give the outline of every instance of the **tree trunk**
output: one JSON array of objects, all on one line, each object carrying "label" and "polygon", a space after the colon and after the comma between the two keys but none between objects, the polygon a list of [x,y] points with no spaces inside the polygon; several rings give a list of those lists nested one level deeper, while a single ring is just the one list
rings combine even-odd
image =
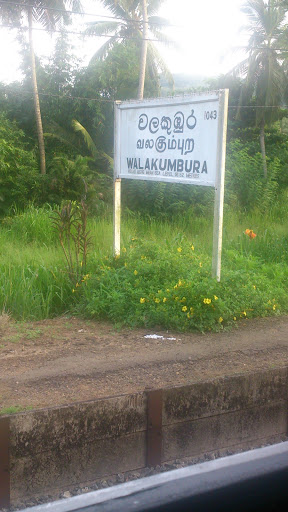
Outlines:
[{"label": "tree trunk", "polygon": [[146,66],[147,55],[148,43],[148,23],[147,4],[147,0],[142,0],[143,20],[142,44],[141,48],[141,52],[140,67],[139,76],[138,99],[143,99],[144,91],[145,78]]},{"label": "tree trunk", "polygon": [[34,105],[36,121],[38,138],[38,142],[40,159],[40,168],[41,174],[46,174],[45,150],[44,141],[42,122],[41,115],[39,98],[37,82],[36,71],[35,58],[33,41],[32,30],[32,8],[29,8],[28,11],[29,38],[31,66],[33,89]]},{"label": "tree trunk", "polygon": [[266,158],[265,139],[265,135],[264,131],[265,123],[264,117],[261,121],[260,128],[260,142],[261,152],[263,164],[263,172],[264,178],[266,181],[267,177],[267,163]]}]

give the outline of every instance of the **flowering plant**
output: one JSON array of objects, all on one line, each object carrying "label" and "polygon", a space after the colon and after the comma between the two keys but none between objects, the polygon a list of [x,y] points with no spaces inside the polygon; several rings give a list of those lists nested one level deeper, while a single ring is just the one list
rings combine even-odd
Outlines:
[{"label": "flowering plant", "polygon": [[245,233],[250,239],[251,240],[253,239],[257,236],[256,233],[253,232],[253,230],[247,229],[246,228]]}]

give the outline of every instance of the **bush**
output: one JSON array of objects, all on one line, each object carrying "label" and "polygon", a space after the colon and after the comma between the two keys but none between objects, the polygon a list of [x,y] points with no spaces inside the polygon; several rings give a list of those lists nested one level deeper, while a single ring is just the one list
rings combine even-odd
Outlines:
[{"label": "bush", "polygon": [[[250,317],[265,316],[287,311],[287,267],[280,264],[273,267],[266,265],[264,273],[258,259],[251,254],[249,258],[230,248],[225,256],[225,265],[220,283],[211,277],[211,260],[206,256],[195,253],[193,246],[184,237],[176,243],[167,243],[146,242],[132,238],[129,250],[124,249],[120,258],[107,260],[75,291],[78,296],[78,311],[87,316],[100,319],[107,318],[115,323],[133,326],[158,327],[188,331],[195,330],[203,332],[209,330],[219,331],[232,325],[238,320]],[[244,237],[243,244],[248,243]]]},{"label": "bush", "polygon": [[17,204],[17,208],[23,208],[27,202],[32,201],[39,195],[39,173],[35,157],[34,152],[27,149],[24,140],[24,133],[17,127],[16,123],[8,121],[4,115],[0,113],[0,215],[5,215],[13,204]]},{"label": "bush", "polygon": [[249,143],[244,143],[239,140],[232,140],[227,147],[226,177],[225,190],[225,202],[241,210],[250,211],[256,208],[260,209],[262,212],[266,212],[273,204],[278,194],[279,186],[278,182],[281,175],[281,167],[279,159],[276,156],[272,159],[267,159],[268,167],[268,177],[266,181],[263,176],[262,159],[260,152],[252,151]]}]

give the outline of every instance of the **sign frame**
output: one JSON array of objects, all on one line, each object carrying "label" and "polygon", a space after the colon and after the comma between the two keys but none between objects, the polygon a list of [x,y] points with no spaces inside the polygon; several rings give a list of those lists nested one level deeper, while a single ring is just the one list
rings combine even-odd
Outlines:
[{"label": "sign frame", "polygon": [[[146,100],[136,100],[124,102],[118,101],[114,103],[115,107],[114,124],[114,197],[113,220],[113,250],[114,256],[120,256],[121,230],[121,179],[134,179],[152,181],[158,181],[178,183],[183,183],[189,185],[198,185],[213,187],[215,192],[213,232],[212,276],[220,282],[221,270],[222,238],[223,224],[224,186],[225,170],[226,146],[229,90],[224,88],[223,90],[193,94],[188,96],[167,98],[157,98]],[[183,178],[165,176],[145,175],[131,175],[122,172],[121,165],[121,150],[126,141],[123,142],[123,135],[121,131],[121,115],[124,110],[145,108],[152,112],[154,108],[170,107],[193,106],[213,102],[218,102],[217,126],[217,135],[214,142],[214,152],[212,162],[213,164],[215,159],[215,165],[214,176],[208,181]]]}]

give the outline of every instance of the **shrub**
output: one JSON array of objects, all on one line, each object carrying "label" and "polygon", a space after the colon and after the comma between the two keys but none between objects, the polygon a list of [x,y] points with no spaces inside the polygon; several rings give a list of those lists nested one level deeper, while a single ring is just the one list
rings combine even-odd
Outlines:
[{"label": "shrub", "polygon": [[281,167],[279,159],[275,156],[272,161],[268,159],[268,178],[266,181],[263,176],[262,159],[260,152],[251,151],[250,143],[244,143],[239,140],[234,140],[229,143],[227,150],[226,177],[225,190],[225,202],[233,205],[237,208],[248,211],[258,208],[264,212],[268,211],[277,197],[279,187],[278,183],[281,172]]},{"label": "shrub", "polygon": [[16,123],[7,120],[3,114],[0,114],[0,215],[6,214],[14,203],[19,208],[23,208],[26,203],[35,199],[39,193],[39,173],[34,153],[26,148],[24,140],[24,133],[17,127]]},{"label": "shrub", "polygon": [[116,323],[137,326],[171,328],[181,330],[218,331],[235,323],[236,320],[259,316],[265,316],[287,311],[287,272],[287,267],[273,267],[273,272],[269,265],[262,272],[259,260],[252,255],[248,258],[231,249],[227,255],[220,283],[211,277],[211,262],[209,257],[195,253],[193,246],[184,237],[176,243],[159,244],[155,242],[146,242],[132,238],[129,249],[125,252],[125,247],[120,258],[105,260],[102,264],[77,291],[78,295],[78,311],[87,316],[95,318],[106,318]]}]

